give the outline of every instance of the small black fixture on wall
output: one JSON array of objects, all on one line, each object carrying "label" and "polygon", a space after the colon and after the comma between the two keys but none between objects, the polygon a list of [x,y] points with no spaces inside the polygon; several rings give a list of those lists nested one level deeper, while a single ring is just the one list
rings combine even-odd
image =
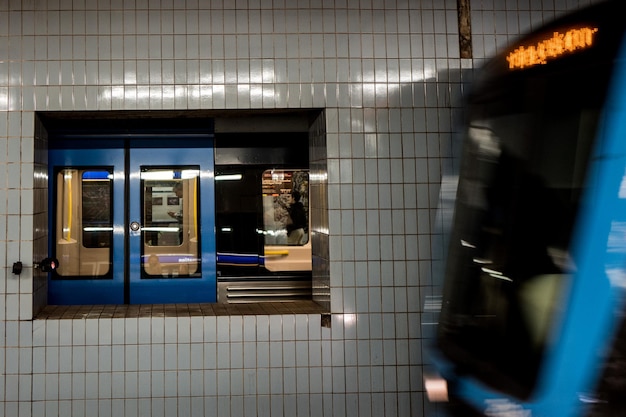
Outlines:
[{"label": "small black fixture on wall", "polygon": [[[36,269],[40,269],[43,272],[49,272],[54,270],[58,268],[59,264],[58,260],[54,258],[46,258],[39,262],[40,263],[35,263],[33,267]],[[16,275],[20,275],[22,271],[23,267],[23,263],[19,261],[13,263],[12,268],[12,273]]]},{"label": "small black fixture on wall", "polygon": [[54,270],[58,268],[59,264],[59,263],[58,259],[52,258],[46,258],[39,262],[40,263],[35,263],[34,266],[35,269],[39,269],[43,272],[49,272]]}]

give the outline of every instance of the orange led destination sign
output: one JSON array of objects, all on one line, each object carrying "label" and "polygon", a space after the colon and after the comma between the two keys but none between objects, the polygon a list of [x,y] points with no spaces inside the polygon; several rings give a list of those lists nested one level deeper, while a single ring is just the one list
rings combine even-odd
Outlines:
[{"label": "orange led destination sign", "polygon": [[539,42],[535,45],[521,46],[516,49],[507,55],[506,59],[509,64],[509,69],[518,69],[537,65],[546,64],[548,60],[557,58],[565,54],[590,47],[593,43],[594,38],[594,34],[598,32],[598,28],[583,27],[583,28],[569,30],[564,33],[554,32],[551,37],[543,40]]}]

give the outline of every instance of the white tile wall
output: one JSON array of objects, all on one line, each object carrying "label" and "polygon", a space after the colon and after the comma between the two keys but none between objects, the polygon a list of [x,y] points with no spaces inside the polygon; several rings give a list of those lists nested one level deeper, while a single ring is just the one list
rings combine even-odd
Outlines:
[{"label": "white tile wall", "polygon": [[[589,0],[471,0],[474,61],[458,59],[456,1],[412,0],[235,0],[53,0],[48,2],[0,0],[0,266],[0,416],[284,416],[423,416],[438,413],[423,397],[421,378],[423,358],[422,297],[430,294],[432,264],[441,252],[433,243],[433,221],[442,167],[450,166],[446,151],[468,72],[519,34],[560,13],[593,2]],[[46,253],[46,137],[34,138],[34,111],[276,108],[325,107],[325,137],[317,136],[312,145],[312,164],[319,178],[315,226],[328,233],[330,297],[332,328],[321,328],[319,315],[100,319],[31,321],[34,310],[45,304],[45,278],[32,271],[32,260]],[[27,267],[19,277],[11,274],[11,264],[20,259]]]}]

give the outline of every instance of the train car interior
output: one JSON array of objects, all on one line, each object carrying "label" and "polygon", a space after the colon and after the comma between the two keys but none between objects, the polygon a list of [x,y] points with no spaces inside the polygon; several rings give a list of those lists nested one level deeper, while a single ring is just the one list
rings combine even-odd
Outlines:
[{"label": "train car interior", "polygon": [[[237,302],[311,299],[311,240],[309,236],[309,214],[308,144],[307,132],[265,132],[261,133],[225,133],[216,135],[216,230],[218,289],[219,302],[233,303]],[[290,214],[292,194],[298,193],[306,222],[301,229],[303,233],[297,242],[290,242],[288,229],[292,221]]]}]

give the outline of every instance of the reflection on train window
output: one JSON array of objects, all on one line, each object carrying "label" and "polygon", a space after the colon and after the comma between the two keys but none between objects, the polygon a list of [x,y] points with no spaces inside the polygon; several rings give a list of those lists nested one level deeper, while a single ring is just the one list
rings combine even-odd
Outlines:
[{"label": "reflection on train window", "polygon": [[106,168],[87,171],[79,169],[66,168],[59,171],[56,176],[56,214],[55,243],[56,255],[60,261],[61,265],[56,271],[58,277],[66,278],[85,277],[91,278],[100,277],[109,277],[111,262],[111,247],[113,227],[112,222],[112,171]]},{"label": "reflection on train window", "polygon": [[308,172],[299,170],[267,170],[263,172],[262,181],[263,210],[264,218],[264,234],[265,246],[280,246],[284,245],[295,246],[301,246],[307,244],[309,240],[309,203]]},{"label": "reflection on train window", "polygon": [[200,262],[199,223],[198,218],[200,200],[199,193],[199,167],[141,168],[142,207],[142,278],[170,278],[199,276]]}]

